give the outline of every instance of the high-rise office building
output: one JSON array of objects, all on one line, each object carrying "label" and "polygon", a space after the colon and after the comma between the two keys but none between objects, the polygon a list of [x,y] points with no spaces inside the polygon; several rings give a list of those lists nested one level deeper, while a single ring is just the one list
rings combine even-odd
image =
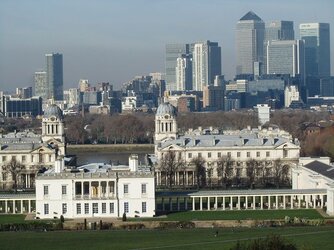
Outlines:
[{"label": "high-rise office building", "polygon": [[275,40],[294,40],[294,28],[293,21],[272,21],[270,22],[265,24],[265,30],[264,45],[264,49],[263,53],[264,53],[263,57],[264,59],[263,68],[262,72],[265,73],[267,72],[267,64],[266,66],[267,61],[266,52],[268,42]]},{"label": "high-rise office building", "polygon": [[190,50],[190,45],[188,44],[167,44],[166,46],[166,50],[165,57],[166,55],[165,62],[165,66],[166,74],[165,78],[166,82],[166,89],[169,90],[176,90],[176,74],[177,58],[181,56],[183,54],[189,54]]},{"label": "high-rise office building", "polygon": [[254,12],[250,11],[239,20],[236,27],[236,46],[237,60],[236,73],[237,75],[246,74],[254,74],[254,63],[259,62],[263,62],[263,51],[264,37],[265,25],[261,18],[257,16]]},{"label": "high-rise office building", "polygon": [[268,41],[266,50],[267,58],[267,74],[289,74],[293,77],[299,75],[303,81],[304,79],[305,70],[304,59],[305,53],[304,44],[304,40],[271,40],[273,41]]},{"label": "high-rise office building", "polygon": [[192,90],[192,56],[188,54],[182,54],[181,56],[177,58],[176,75],[176,90],[181,91],[188,90]]},{"label": "high-rise office building", "polygon": [[330,77],[330,30],[329,23],[305,23],[299,25],[300,31],[300,39],[305,40],[305,64],[306,76],[325,77]]},{"label": "high-rise office building", "polygon": [[216,75],[221,75],[221,47],[215,42],[206,41],[204,42],[199,42],[194,44],[192,52],[193,60],[193,65],[192,69],[193,75],[193,90],[202,91],[204,86],[208,85],[213,84]]},{"label": "high-rise office building", "polygon": [[44,71],[37,71],[39,72],[35,72],[34,78],[35,86],[35,94],[36,96],[40,96],[43,100],[47,100],[49,97],[48,92],[49,94],[49,90],[47,80],[47,73]]},{"label": "high-rise office building", "polygon": [[57,53],[54,53],[50,54],[46,54],[46,71],[47,75],[48,93],[48,98],[53,98],[56,100],[63,100],[63,58],[62,54]]}]

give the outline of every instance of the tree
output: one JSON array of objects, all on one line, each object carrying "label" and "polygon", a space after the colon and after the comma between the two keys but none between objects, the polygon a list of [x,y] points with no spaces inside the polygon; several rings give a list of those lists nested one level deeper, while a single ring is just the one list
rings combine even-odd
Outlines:
[{"label": "tree", "polygon": [[194,165],[196,174],[197,184],[197,188],[203,187],[206,186],[206,175],[205,164],[205,160],[200,156],[197,157],[192,159],[191,164]]},{"label": "tree", "polygon": [[233,159],[229,156],[221,156],[217,161],[217,173],[219,178],[220,176],[220,181],[222,185],[225,184],[225,186],[232,176],[233,174],[233,168],[235,163]]},{"label": "tree", "polygon": [[2,170],[7,173],[9,173],[12,177],[13,183],[14,181],[13,188],[16,194],[18,185],[18,180],[19,176],[25,168],[25,166],[23,165],[13,157],[10,162],[2,166]]},{"label": "tree", "polygon": [[246,163],[246,175],[247,175],[250,187],[252,187],[254,184],[256,176],[257,178],[258,169],[260,165],[260,162],[259,162],[254,159],[249,159]]},{"label": "tree", "polygon": [[178,155],[175,151],[171,150],[169,150],[163,154],[162,157],[160,164],[161,172],[162,172],[166,175],[167,179],[167,183],[169,188],[171,189],[172,187],[175,174],[181,167],[184,163],[183,159],[182,161],[181,153],[178,153]]},{"label": "tree", "polygon": [[273,163],[272,171],[274,183],[278,189],[282,184],[286,184],[288,181],[289,170],[289,166],[283,163],[280,159],[276,159]]}]

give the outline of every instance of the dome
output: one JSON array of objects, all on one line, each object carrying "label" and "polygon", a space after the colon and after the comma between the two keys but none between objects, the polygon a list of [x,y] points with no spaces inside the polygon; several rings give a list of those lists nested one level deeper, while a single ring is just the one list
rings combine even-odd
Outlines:
[{"label": "dome", "polygon": [[63,112],[62,111],[57,105],[53,104],[51,105],[45,109],[44,114],[44,118],[49,118],[53,116],[54,116],[59,119],[62,120],[63,116]]},{"label": "dome", "polygon": [[158,108],[156,114],[156,115],[161,116],[163,116],[167,114],[171,116],[176,116],[176,108],[174,106],[167,102],[163,103],[161,103]]}]

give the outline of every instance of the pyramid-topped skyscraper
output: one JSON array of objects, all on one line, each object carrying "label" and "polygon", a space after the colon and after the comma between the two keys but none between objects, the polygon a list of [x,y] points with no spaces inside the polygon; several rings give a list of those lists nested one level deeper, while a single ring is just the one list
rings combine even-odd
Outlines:
[{"label": "pyramid-topped skyscraper", "polygon": [[260,17],[253,12],[249,11],[237,22],[236,31],[236,46],[237,60],[236,73],[237,75],[244,74],[254,74],[254,68],[256,72],[263,62],[263,46],[264,38],[265,24]]}]

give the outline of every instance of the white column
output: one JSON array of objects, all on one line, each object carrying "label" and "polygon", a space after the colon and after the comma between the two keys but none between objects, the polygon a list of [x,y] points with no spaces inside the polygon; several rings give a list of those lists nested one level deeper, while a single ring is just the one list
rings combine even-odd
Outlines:
[{"label": "white column", "polygon": [[256,196],[253,196],[253,208],[255,211],[256,207]]},{"label": "white column", "polygon": [[277,210],[279,206],[278,201],[278,195],[276,195],[276,201],[275,199],[276,203],[276,208]]},{"label": "white column", "polygon": [[271,209],[271,195],[268,195],[268,209]]},{"label": "white column", "polygon": [[195,197],[192,197],[192,211],[195,211]]},{"label": "white column", "polygon": [[301,195],[299,195],[297,196],[298,202],[298,208],[301,208]]},{"label": "white column", "polygon": [[210,197],[207,197],[207,207],[209,211],[210,209]]},{"label": "white column", "polygon": [[215,197],[215,208],[217,211],[218,207],[218,197]]},{"label": "white column", "polygon": [[306,208],[309,208],[309,195],[305,195]]},{"label": "white column", "polygon": [[203,207],[201,206],[203,206],[202,203],[202,195],[200,198],[200,210],[201,212]]},{"label": "white column", "polygon": [[8,213],[8,207],[7,200],[5,200],[5,213]]},{"label": "white column", "polygon": [[31,213],[31,200],[28,200],[28,213]]},{"label": "white column", "polygon": [[261,203],[260,207],[261,205],[261,210],[263,210],[263,196],[261,194],[260,199],[260,205]]},{"label": "white column", "polygon": [[223,195],[223,202],[222,207],[224,211],[225,209],[225,197]]},{"label": "white column", "polygon": [[286,195],[283,195],[283,208],[286,209]]},{"label": "white column", "polygon": [[230,210],[233,210],[233,198],[234,197],[230,196]]},{"label": "white column", "polygon": [[238,210],[242,209],[241,208],[241,201],[240,200],[241,196],[238,196]]},{"label": "white column", "polygon": [[13,202],[13,214],[16,214],[16,209],[15,205],[16,201],[14,199]]},{"label": "white column", "polygon": [[20,201],[21,208],[20,213],[23,213],[23,200]]}]

